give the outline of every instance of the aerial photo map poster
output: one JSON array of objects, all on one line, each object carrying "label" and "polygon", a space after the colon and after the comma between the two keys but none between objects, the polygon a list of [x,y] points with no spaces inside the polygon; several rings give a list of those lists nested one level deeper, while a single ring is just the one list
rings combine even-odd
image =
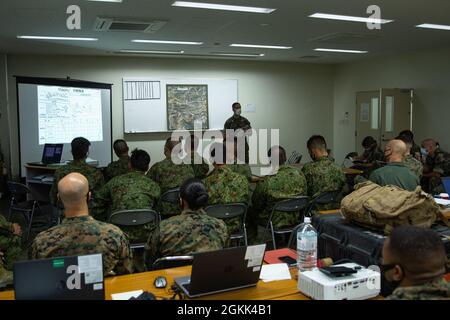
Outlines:
[{"label": "aerial photo map poster", "polygon": [[202,129],[208,129],[208,85],[187,85],[171,84],[166,86],[167,92],[167,109],[168,129],[169,131],[178,130],[194,130],[194,121],[201,121],[202,125]]}]

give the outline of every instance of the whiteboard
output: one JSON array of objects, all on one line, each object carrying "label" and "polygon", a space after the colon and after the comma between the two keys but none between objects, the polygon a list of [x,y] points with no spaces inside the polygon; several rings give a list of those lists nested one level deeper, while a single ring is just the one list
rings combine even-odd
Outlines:
[{"label": "whiteboard", "polygon": [[166,86],[171,84],[190,85],[208,85],[208,114],[209,130],[222,129],[226,120],[232,116],[232,104],[238,101],[238,81],[234,79],[191,79],[184,78],[180,79],[174,78],[167,79],[126,77],[128,78],[123,78],[123,104],[124,126],[124,133],[167,132],[167,111]]}]

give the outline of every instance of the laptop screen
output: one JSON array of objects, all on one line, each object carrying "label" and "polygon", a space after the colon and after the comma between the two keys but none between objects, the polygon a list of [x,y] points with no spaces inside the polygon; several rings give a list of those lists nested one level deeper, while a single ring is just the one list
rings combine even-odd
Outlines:
[{"label": "laptop screen", "polygon": [[47,164],[59,163],[61,160],[63,148],[63,144],[45,144],[43,152],[42,161],[42,163]]}]

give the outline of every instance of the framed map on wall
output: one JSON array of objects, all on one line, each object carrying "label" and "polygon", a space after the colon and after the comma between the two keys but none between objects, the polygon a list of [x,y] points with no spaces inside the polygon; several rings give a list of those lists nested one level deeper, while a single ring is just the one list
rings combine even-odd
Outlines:
[{"label": "framed map on wall", "polygon": [[169,131],[178,130],[194,130],[194,121],[200,121],[202,124],[202,129],[209,129],[208,116],[208,85],[173,84],[166,84],[167,97],[167,115],[168,129]]}]

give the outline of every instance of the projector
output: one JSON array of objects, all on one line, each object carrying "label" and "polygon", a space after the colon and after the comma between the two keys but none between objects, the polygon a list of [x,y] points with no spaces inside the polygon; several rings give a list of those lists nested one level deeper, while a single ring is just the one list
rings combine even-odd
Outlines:
[{"label": "projector", "polygon": [[299,272],[298,281],[298,289],[304,294],[316,300],[362,300],[372,298],[378,296],[381,282],[380,273],[370,269],[365,268],[355,263],[347,263],[336,265],[332,267],[347,267],[358,271],[355,273],[339,277],[330,276],[324,273],[317,268],[310,271]]}]

